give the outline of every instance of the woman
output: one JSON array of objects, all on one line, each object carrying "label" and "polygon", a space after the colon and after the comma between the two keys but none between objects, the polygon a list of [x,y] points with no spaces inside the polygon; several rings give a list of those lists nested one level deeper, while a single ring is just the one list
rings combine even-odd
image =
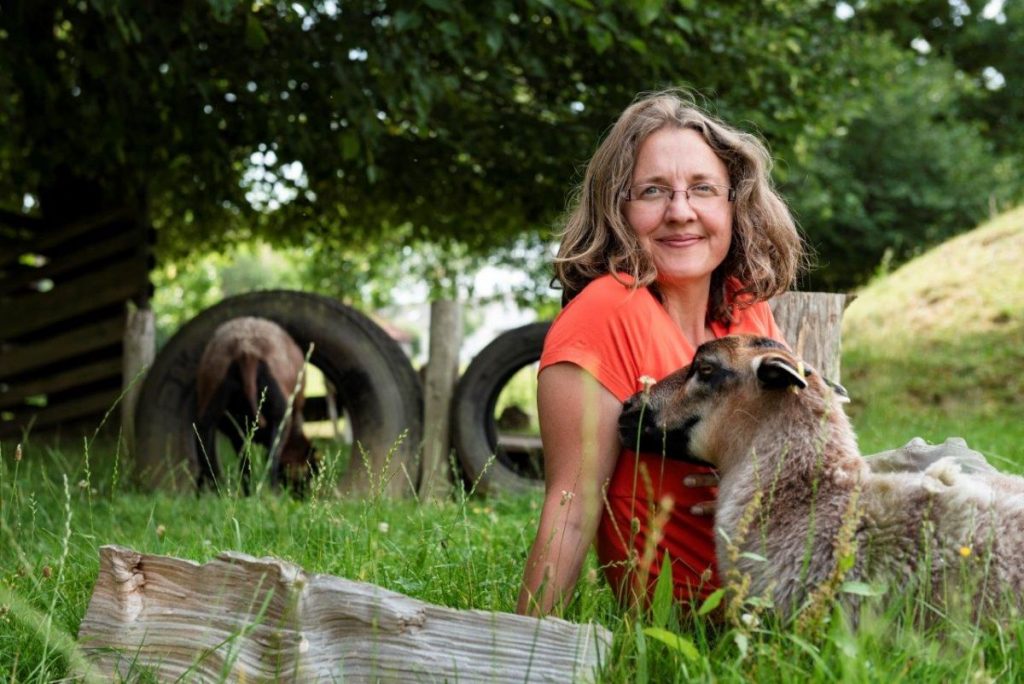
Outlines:
[{"label": "woman", "polygon": [[713,536],[709,502],[714,500],[714,475],[706,468],[664,458],[662,454],[637,454],[620,446],[617,424],[622,402],[652,380],[657,380],[691,361],[697,345],[732,333],[751,333],[783,340],[765,300],[788,289],[804,260],[804,247],[786,205],[770,186],[770,158],[762,142],[709,116],[676,91],[646,95],[626,109],[590,161],[576,205],[567,222],[556,263],[556,274],[564,289],[566,305],[547,335],[538,378],[538,405],[545,456],[546,493],[537,535],[527,560],[518,607],[520,613],[545,614],[561,607],[571,594],[588,549],[596,537],[598,557],[612,585],[626,602],[647,596],[669,551],[675,595],[680,599],[701,598],[715,589]]}]

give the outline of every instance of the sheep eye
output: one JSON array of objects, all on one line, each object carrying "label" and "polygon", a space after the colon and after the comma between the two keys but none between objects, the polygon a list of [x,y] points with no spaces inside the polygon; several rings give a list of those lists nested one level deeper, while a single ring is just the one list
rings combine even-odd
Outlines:
[{"label": "sheep eye", "polygon": [[703,379],[706,379],[712,376],[714,372],[714,366],[708,363],[702,363],[697,366],[697,375]]}]

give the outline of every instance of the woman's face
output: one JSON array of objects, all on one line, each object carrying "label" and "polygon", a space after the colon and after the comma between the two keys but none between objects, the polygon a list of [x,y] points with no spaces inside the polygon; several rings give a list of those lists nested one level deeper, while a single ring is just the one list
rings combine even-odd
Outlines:
[{"label": "woman's face", "polygon": [[710,281],[711,272],[725,259],[731,242],[733,206],[728,197],[729,177],[726,166],[696,130],[669,126],[658,130],[645,139],[639,149],[630,190],[630,200],[623,204],[626,219],[653,260],[657,270],[659,283],[689,285]]}]

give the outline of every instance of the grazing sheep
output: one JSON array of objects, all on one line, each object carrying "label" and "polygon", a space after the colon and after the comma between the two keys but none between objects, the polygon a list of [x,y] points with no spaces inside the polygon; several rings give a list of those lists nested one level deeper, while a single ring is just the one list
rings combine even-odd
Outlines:
[{"label": "grazing sheep", "polygon": [[[255,423],[254,442],[266,448],[270,465],[270,486],[277,488],[284,480],[300,494],[307,480],[317,472],[317,460],[311,444],[303,433],[301,412],[305,401],[301,379],[305,359],[298,345],[279,325],[261,318],[243,317],[229,320],[218,327],[202,353],[197,372],[197,393],[198,413],[197,428],[199,468],[198,488],[207,483],[214,487],[221,472],[216,452],[216,433],[219,429],[228,436],[239,456],[244,493],[248,496],[251,465],[244,451],[245,432]],[[288,400],[294,391],[292,411],[288,413]]]},{"label": "grazing sheep", "polygon": [[876,472],[859,453],[852,428],[841,406],[847,398],[787,350],[770,339],[743,336],[719,339],[700,346],[692,363],[625,402],[619,430],[625,444],[635,444],[639,436],[642,449],[705,462],[717,467],[720,477],[716,514],[717,558],[721,575],[728,579],[750,578],[749,595],[770,597],[783,617],[791,617],[807,605],[822,603],[837,594],[854,614],[860,597],[840,590],[843,582],[855,580],[905,595],[916,590],[938,611],[965,605],[977,616],[996,616],[1021,607],[1021,593],[1024,588],[1024,478],[1000,474],[979,459],[982,467],[965,474],[955,458],[941,458],[918,472]]}]

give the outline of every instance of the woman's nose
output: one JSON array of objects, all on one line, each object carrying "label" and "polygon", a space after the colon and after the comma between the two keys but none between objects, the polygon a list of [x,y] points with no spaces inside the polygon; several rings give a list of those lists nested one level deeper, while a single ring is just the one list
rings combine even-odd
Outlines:
[{"label": "woman's nose", "polygon": [[693,207],[685,190],[680,189],[675,191],[668,201],[666,208],[666,217],[670,217],[678,220],[691,220],[696,217],[696,212]]}]

